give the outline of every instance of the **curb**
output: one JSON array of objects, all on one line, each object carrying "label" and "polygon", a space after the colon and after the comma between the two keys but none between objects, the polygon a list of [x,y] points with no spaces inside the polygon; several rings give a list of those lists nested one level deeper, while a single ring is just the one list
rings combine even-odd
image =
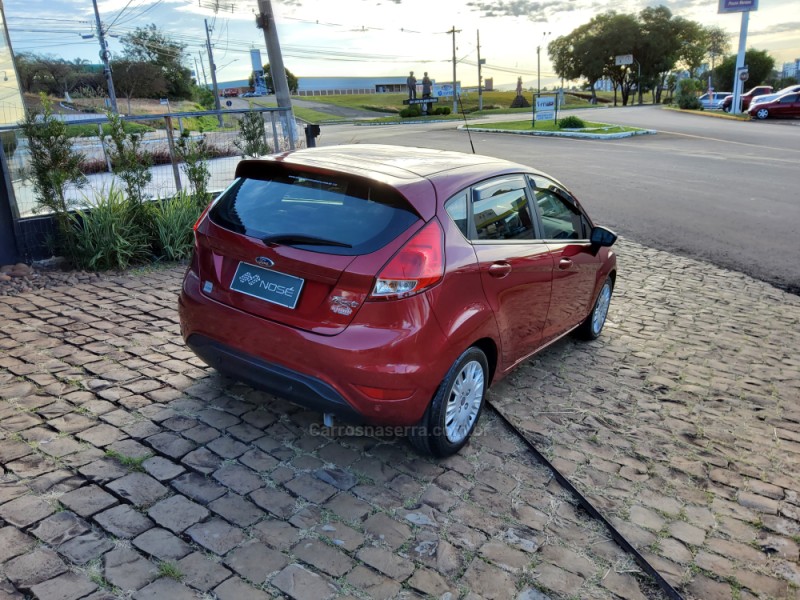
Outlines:
[{"label": "curb", "polygon": [[[548,137],[560,137],[584,139],[618,139],[642,135],[653,135],[658,132],[655,130],[643,129],[638,131],[614,133],[615,134],[600,134],[573,132],[533,131],[525,131],[482,128],[469,126],[470,132],[497,133],[522,135]],[[461,125],[457,129],[464,129],[465,125]]]},{"label": "curb", "polygon": [[413,121],[382,122],[376,123],[367,122],[363,123],[355,123],[356,126],[385,126],[408,125],[416,124],[437,123],[444,123],[448,122],[455,121],[455,119],[440,119],[438,120],[429,120],[421,121],[417,120]]}]

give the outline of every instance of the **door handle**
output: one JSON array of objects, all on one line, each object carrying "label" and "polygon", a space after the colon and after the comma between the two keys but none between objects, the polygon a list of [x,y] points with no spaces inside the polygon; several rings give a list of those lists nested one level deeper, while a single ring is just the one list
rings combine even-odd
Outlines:
[{"label": "door handle", "polygon": [[561,270],[565,270],[571,268],[573,264],[573,261],[567,258],[561,258],[559,262],[558,268]]},{"label": "door handle", "polygon": [[498,278],[502,278],[507,276],[511,272],[512,268],[510,264],[503,262],[499,262],[491,265],[488,270],[489,275]]}]

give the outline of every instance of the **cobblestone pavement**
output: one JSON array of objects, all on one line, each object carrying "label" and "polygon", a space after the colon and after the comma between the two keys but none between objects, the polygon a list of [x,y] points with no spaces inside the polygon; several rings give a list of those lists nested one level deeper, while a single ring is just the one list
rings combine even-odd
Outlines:
[{"label": "cobblestone pavement", "polygon": [[[171,269],[0,298],[0,598],[216,598],[220,600],[425,597],[550,599],[569,598],[661,598],[660,594],[597,523],[575,508],[574,501],[489,410],[472,442],[458,456],[439,462],[418,457],[403,439],[359,436],[356,430],[329,436],[319,425],[320,416],[223,378],[203,366],[180,342],[175,305],[182,271]],[[490,395],[501,410],[533,436],[556,463],[689,598],[797,597],[800,505],[797,460],[800,453],[800,342],[800,300],[741,276],[629,243],[620,243],[620,281],[605,334],[591,345],[564,340],[524,366]]]}]

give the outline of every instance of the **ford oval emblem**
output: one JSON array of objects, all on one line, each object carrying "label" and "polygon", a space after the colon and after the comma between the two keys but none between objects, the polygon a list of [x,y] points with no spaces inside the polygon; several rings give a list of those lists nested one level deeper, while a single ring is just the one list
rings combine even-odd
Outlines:
[{"label": "ford oval emblem", "polygon": [[274,266],[274,262],[270,259],[266,257],[260,256],[256,258],[256,262],[260,265],[267,267],[271,267]]}]

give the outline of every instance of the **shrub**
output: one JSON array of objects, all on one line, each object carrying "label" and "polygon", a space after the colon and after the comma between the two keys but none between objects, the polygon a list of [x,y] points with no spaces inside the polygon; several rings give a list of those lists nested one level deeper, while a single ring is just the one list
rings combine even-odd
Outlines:
[{"label": "shrub", "polygon": [[175,146],[176,155],[183,161],[182,168],[190,183],[194,195],[199,203],[205,203],[208,183],[210,179],[210,173],[207,163],[209,154],[204,135],[197,140],[189,134],[188,130],[184,130]]},{"label": "shrub", "polygon": [[269,154],[271,150],[264,136],[264,122],[263,115],[258,112],[251,111],[244,114],[239,121],[240,138],[233,142],[234,146],[239,150],[244,158],[251,157],[255,158],[262,155]]},{"label": "shrub", "polygon": [[440,107],[442,108],[442,113],[443,115],[447,115],[451,114],[451,109],[449,106]]},{"label": "shrub", "polygon": [[413,118],[421,116],[421,110],[418,105],[412,105],[403,109],[399,112],[400,118]]},{"label": "shrub", "polygon": [[148,235],[137,219],[135,205],[127,201],[122,191],[112,185],[107,192],[102,191],[96,192],[94,201],[86,200],[91,210],[81,210],[69,214],[71,225],[71,258],[77,267],[93,270],[122,269],[149,257]]},{"label": "shrub", "polygon": [[699,100],[696,93],[704,88],[704,83],[695,79],[683,79],[678,84],[678,89],[675,95],[675,101],[679,108],[684,109],[690,109],[695,110],[702,109],[702,105]]},{"label": "shrub", "polygon": [[135,133],[126,133],[123,122],[118,114],[108,111],[107,116],[109,122],[108,127],[111,144],[110,155],[113,171],[124,182],[128,200],[136,204],[141,204],[143,197],[144,189],[152,179],[152,173],[150,168],[153,163],[151,155],[142,148],[142,135]]},{"label": "shrub", "polygon": [[154,245],[157,255],[171,261],[189,258],[192,252],[194,243],[193,232],[193,225],[197,220],[204,207],[198,204],[190,194],[183,192],[174,197],[153,202],[147,206],[154,241]]},{"label": "shrub", "polygon": [[586,127],[586,125],[584,121],[578,117],[573,115],[571,115],[557,121],[557,124],[560,129],[582,129]]}]

